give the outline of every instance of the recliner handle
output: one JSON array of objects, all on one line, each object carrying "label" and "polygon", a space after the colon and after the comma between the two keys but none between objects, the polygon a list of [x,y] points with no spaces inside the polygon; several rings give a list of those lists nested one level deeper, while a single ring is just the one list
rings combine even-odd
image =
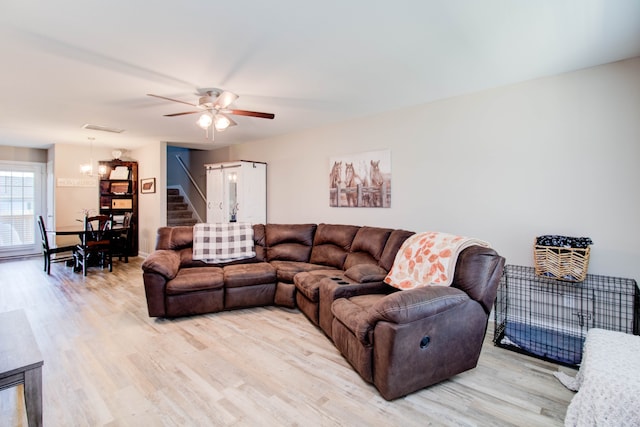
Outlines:
[{"label": "recliner handle", "polygon": [[429,336],[425,336],[421,339],[420,343],[420,347],[421,349],[425,349],[430,344],[430,340],[431,340]]}]

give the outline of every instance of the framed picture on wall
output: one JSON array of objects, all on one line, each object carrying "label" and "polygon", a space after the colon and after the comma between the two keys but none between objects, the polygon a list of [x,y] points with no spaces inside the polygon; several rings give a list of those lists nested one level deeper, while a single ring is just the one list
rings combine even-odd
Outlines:
[{"label": "framed picture on wall", "polygon": [[141,179],[140,186],[140,191],[142,194],[155,193],[156,189],[155,178],[148,178],[144,179]]},{"label": "framed picture on wall", "polygon": [[329,202],[331,207],[368,207],[389,208],[391,204],[391,157],[390,150],[379,150],[359,153],[329,158],[329,192],[330,198]]}]

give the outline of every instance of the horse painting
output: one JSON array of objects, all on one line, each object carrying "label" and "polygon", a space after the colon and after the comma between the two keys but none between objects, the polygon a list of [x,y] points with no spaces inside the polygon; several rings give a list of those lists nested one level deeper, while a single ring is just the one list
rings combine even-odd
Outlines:
[{"label": "horse painting", "polygon": [[342,161],[338,162],[339,161],[335,161],[332,168],[330,172],[330,188],[337,188],[340,183],[341,183],[342,169]]},{"label": "horse painting", "polygon": [[382,202],[381,197],[382,187],[384,184],[384,178],[382,173],[380,170],[380,160],[375,161],[371,160],[370,163],[370,177],[371,185],[374,189],[370,202],[372,206],[380,206]]},{"label": "horse painting", "polygon": [[349,155],[330,159],[329,166],[329,180],[330,206],[339,207],[390,207],[391,193],[391,172],[390,168],[391,162],[389,150],[382,150]]},{"label": "horse painting", "polygon": [[379,187],[382,186],[383,182],[383,176],[381,171],[380,170],[380,160],[375,161],[371,160],[370,163],[371,166],[370,171],[370,175],[371,185],[375,187]]},{"label": "horse painting", "polygon": [[363,185],[367,186],[368,182],[365,174],[356,172],[355,168],[353,163],[346,163],[345,168],[345,186],[348,188],[354,188],[359,185]]},{"label": "horse painting", "polygon": [[[368,181],[365,173],[359,174],[356,170],[353,162],[345,164],[345,185],[348,190],[347,194],[347,198],[348,206],[359,206],[357,195],[357,188],[368,187]],[[369,204],[365,202],[362,204],[366,205]]]}]

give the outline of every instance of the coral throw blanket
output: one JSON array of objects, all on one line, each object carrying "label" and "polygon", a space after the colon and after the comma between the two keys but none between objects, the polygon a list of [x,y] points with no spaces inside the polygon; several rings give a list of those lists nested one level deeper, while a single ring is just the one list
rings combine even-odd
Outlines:
[{"label": "coral throw blanket", "polygon": [[253,228],[250,223],[199,223],[194,225],[193,236],[193,259],[203,261],[209,263],[218,263],[254,257],[256,255],[255,250]]},{"label": "coral throw blanket", "polygon": [[457,258],[460,252],[469,246],[476,245],[490,247],[489,243],[477,239],[438,232],[426,232],[413,235],[404,242],[397,254],[391,270],[384,280],[389,285],[404,290],[425,286],[450,286],[453,279]]}]

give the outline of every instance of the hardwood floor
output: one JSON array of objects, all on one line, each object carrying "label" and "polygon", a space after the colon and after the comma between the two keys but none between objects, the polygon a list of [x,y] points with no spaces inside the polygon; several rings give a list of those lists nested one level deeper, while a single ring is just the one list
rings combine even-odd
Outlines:
[{"label": "hardwood floor", "polygon": [[[43,355],[44,426],[273,426],[391,426],[560,426],[572,394],[552,376],[559,366],[495,347],[491,341],[492,331],[488,332],[478,367],[442,383],[392,402],[383,400],[374,388],[361,380],[326,337],[299,312],[276,307],[253,308],[171,320],[150,319],[147,314],[139,258],[132,258],[128,264],[115,261],[113,273],[93,267],[86,278],[61,264],[53,264],[50,277],[42,270],[42,258],[0,262],[0,312],[21,308],[25,310]],[[0,391],[0,426],[27,426],[21,387]],[[573,375],[575,370],[559,368]]]}]

